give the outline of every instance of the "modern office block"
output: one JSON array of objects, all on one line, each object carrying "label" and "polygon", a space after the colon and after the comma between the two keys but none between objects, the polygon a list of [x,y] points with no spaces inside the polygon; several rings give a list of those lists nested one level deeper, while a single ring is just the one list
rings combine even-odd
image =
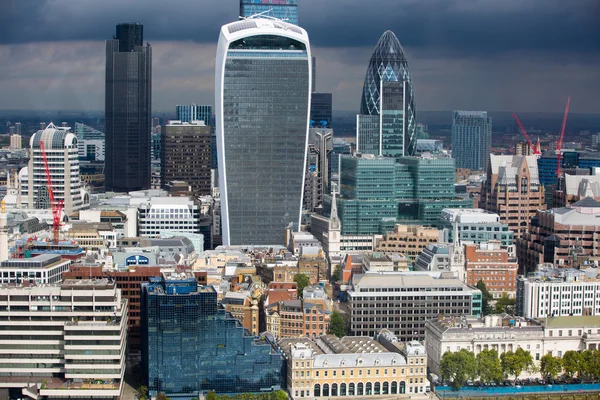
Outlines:
[{"label": "modern office block", "polygon": [[45,176],[45,165],[40,143],[43,142],[48,163],[54,196],[57,201],[62,201],[65,213],[69,215],[75,211],[89,207],[90,201],[89,195],[82,184],[79,166],[78,140],[68,127],[57,127],[52,123],[43,130],[37,131],[30,139],[30,158],[28,167],[24,168],[21,172],[27,175],[27,182],[22,182],[21,186],[23,197],[28,199],[28,208],[51,209],[50,197]]},{"label": "modern office block", "polygon": [[454,242],[454,227],[456,226],[461,242],[480,244],[492,241],[499,241],[503,249],[512,249],[514,252],[514,233],[506,223],[500,222],[500,216],[497,214],[480,209],[444,209],[441,214],[444,242]]},{"label": "modern office block", "polygon": [[153,238],[159,238],[161,230],[178,231],[184,233],[201,233],[201,219],[200,206],[188,198],[184,197],[151,197],[145,202],[138,205],[138,228],[139,236]]},{"label": "modern office block", "polygon": [[152,65],[151,48],[149,44],[143,45],[143,25],[134,23],[124,23],[117,25],[115,38],[106,41],[106,70],[105,115],[106,148],[105,163],[105,183],[106,191],[125,192],[149,189],[151,177],[151,138],[150,134]]},{"label": "modern office block", "polygon": [[87,279],[83,280],[66,280],[61,284],[47,284],[40,286],[17,286],[1,285],[0,290],[0,301],[3,307],[1,339],[3,344],[0,353],[0,387],[17,390],[19,394],[28,392],[31,386],[38,386],[31,391],[31,398],[62,398],[113,399],[121,396],[124,380],[127,338],[128,304],[115,283],[106,279]]},{"label": "modern office block", "polygon": [[298,0],[240,0],[240,11],[239,16],[242,17],[247,18],[255,16],[259,14],[269,17],[273,17],[294,25],[298,25]]},{"label": "modern office block", "polygon": [[305,179],[305,192],[303,197],[304,205],[304,210],[311,211],[318,207],[322,206],[323,199],[323,195],[328,192],[329,184],[330,154],[333,147],[333,130],[325,128],[311,128],[309,131],[309,139],[307,169]]},{"label": "modern office block", "polygon": [[240,322],[218,305],[216,290],[211,286],[198,287],[193,274],[166,274],[160,278],[153,278],[142,286],[142,367],[145,381],[153,397],[159,392],[180,398],[198,396],[198,392],[236,393],[273,391],[284,387],[283,358],[273,343],[266,337],[249,336]]},{"label": "modern office block", "polygon": [[68,270],[72,262],[67,259],[63,260],[60,255],[52,254],[43,254],[34,257],[26,258],[17,258],[5,260],[0,263],[0,283],[5,284],[39,284],[60,283],[63,279],[62,274]]},{"label": "modern office block", "polygon": [[285,243],[285,230],[290,226],[298,230],[300,222],[307,152],[311,71],[310,45],[305,31],[294,25],[270,19],[249,19],[222,26],[216,61],[216,118],[223,241],[223,245],[269,245]]},{"label": "modern office block", "polygon": [[194,121],[204,121],[205,125],[210,126],[212,125],[212,105],[198,105],[194,103],[187,105],[176,105],[176,119],[184,123],[191,123]]},{"label": "modern office block", "polygon": [[190,186],[195,195],[211,195],[211,128],[202,121],[195,120],[189,123],[178,121],[170,121],[168,125],[162,126],[161,143],[161,181],[164,188],[170,181],[184,181]]},{"label": "modern office block", "polygon": [[[392,31],[386,31],[378,41],[368,67],[363,88],[363,93],[361,103],[360,116],[380,116],[377,129],[379,140],[378,153],[361,149],[361,131],[357,126],[357,147],[359,152],[395,157],[402,156],[410,156],[414,154],[417,137],[416,132],[416,114],[413,85],[407,62],[402,46]],[[369,143],[363,139],[363,143],[368,146],[373,146],[373,142]]]},{"label": "modern office block", "polygon": [[348,293],[348,303],[351,320],[350,329],[354,335],[374,337],[380,329],[388,329],[404,341],[425,340],[425,321],[441,314],[450,316],[473,315],[481,316],[482,292],[454,278],[444,278],[440,273],[412,272],[368,272],[355,280],[353,287]]},{"label": "modern office block", "polygon": [[[313,92],[311,95],[311,109],[310,118],[313,128],[332,128],[332,93],[319,93]],[[313,68],[313,74],[315,73]]]},{"label": "modern office block", "polygon": [[488,117],[486,111],[453,111],[452,139],[452,153],[453,157],[456,161],[456,168],[467,168],[476,171],[481,171],[487,168],[491,151],[492,129],[492,119]]}]

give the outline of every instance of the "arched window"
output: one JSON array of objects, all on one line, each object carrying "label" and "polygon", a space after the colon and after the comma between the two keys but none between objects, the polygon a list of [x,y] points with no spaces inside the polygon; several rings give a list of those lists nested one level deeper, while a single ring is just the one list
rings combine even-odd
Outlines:
[{"label": "arched window", "polygon": [[347,387],[345,383],[341,383],[340,385],[339,396],[346,396],[347,394]]},{"label": "arched window", "polygon": [[391,385],[391,394],[398,394],[398,385],[396,381],[393,381]]},{"label": "arched window", "polygon": [[355,384],[353,383],[349,383],[348,388],[348,396],[354,396],[355,394]]},{"label": "arched window", "polygon": [[406,385],[404,381],[401,381],[400,384],[400,389],[399,394],[403,394],[406,393],[405,385],[406,387]]},{"label": "arched window", "polygon": [[331,387],[331,396],[338,396],[338,385],[337,383],[333,383]]},{"label": "arched window", "polygon": [[371,382],[367,382],[365,388],[365,394],[367,395],[371,395],[373,392],[372,388],[372,384]]},{"label": "arched window", "polygon": [[375,395],[379,395],[381,392],[381,386],[379,382],[375,382],[374,389],[374,393]]},{"label": "arched window", "polygon": [[321,393],[321,388],[320,384],[315,384],[314,387],[314,396],[316,397],[320,397]]},{"label": "arched window", "polygon": [[386,395],[389,394],[389,383],[384,381],[383,386],[382,394]]},{"label": "arched window", "polygon": [[364,394],[364,390],[363,383],[361,382],[357,384],[357,391],[356,395],[359,396],[365,395]]},{"label": "arched window", "polygon": [[328,397],[329,395],[329,384],[323,384],[323,395],[324,397]]}]

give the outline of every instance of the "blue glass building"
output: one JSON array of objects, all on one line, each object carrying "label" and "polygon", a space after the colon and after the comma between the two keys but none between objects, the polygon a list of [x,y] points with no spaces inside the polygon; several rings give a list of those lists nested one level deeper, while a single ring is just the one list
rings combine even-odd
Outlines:
[{"label": "blue glass building", "polygon": [[188,105],[177,105],[176,110],[177,120],[189,123],[195,120],[200,121],[204,121],[206,126],[212,126],[212,105],[204,105],[190,104]]},{"label": "blue glass building", "polygon": [[[396,157],[401,156],[410,156],[414,154],[417,136],[416,131],[416,112],[413,87],[407,61],[402,46],[393,32],[387,30],[379,39],[372,56],[366,74],[363,90],[359,119],[364,116],[382,116],[378,130],[378,143],[370,145],[380,149],[378,153],[368,152],[372,154]],[[364,142],[360,137],[361,133],[359,125],[357,132],[358,151],[365,153],[361,148],[360,141]],[[365,117],[368,121],[367,124],[372,125],[372,121]]]},{"label": "blue glass building", "polygon": [[240,0],[240,17],[250,17],[257,14],[261,14],[267,16],[274,17],[295,25],[298,25],[298,4],[297,0]]},{"label": "blue glass building", "polygon": [[151,278],[149,282],[142,284],[141,308],[142,356],[143,372],[150,394],[155,397],[159,391],[172,398],[188,398],[213,390],[218,393],[236,393],[273,391],[284,387],[283,357],[269,338],[250,336],[238,321],[217,304],[217,294],[212,286],[198,287],[195,279],[190,275],[175,274],[159,278]]}]

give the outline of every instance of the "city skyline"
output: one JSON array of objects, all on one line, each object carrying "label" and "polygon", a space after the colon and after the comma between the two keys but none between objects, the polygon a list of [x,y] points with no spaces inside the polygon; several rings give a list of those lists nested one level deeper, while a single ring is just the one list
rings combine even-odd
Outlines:
[{"label": "city skyline", "polygon": [[[364,65],[368,62],[373,44],[385,29],[395,31],[407,54],[420,110],[485,109],[492,111],[561,111],[565,95],[573,95],[573,109],[579,112],[597,112],[596,93],[600,92],[600,73],[597,69],[599,45],[596,40],[599,28],[593,24],[600,12],[599,6],[592,0],[582,0],[567,7],[561,2],[530,1],[526,2],[470,2],[459,0],[450,2],[432,1],[426,3],[404,0],[399,13],[386,13],[386,6],[399,6],[397,1],[377,0],[379,6],[365,8],[357,1],[330,1],[303,0],[298,7],[300,25],[308,31],[318,63],[318,89],[334,94],[334,110],[357,111],[364,75]],[[136,0],[123,4],[110,0],[104,8],[96,9],[94,3],[82,1],[76,6],[63,1],[47,2],[29,8],[27,2],[9,3],[8,12],[2,17],[0,33],[0,74],[4,90],[0,98],[0,109],[55,109],[102,110],[103,41],[106,37],[106,28],[124,20],[137,21],[144,24],[146,37],[153,47],[155,92],[153,109],[159,111],[172,110],[173,105],[186,103],[211,104],[214,87],[214,57],[220,25],[237,20],[239,1],[223,2],[217,7],[206,8],[204,1],[177,0],[174,5],[161,0],[144,7]],[[74,22],[60,30],[52,29],[57,15]],[[335,12],[338,18],[329,18]],[[377,20],[377,24],[364,23]]]}]

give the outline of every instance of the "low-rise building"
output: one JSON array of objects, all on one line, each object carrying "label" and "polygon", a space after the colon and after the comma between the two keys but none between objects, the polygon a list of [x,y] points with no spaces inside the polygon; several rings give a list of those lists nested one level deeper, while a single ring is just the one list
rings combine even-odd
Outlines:
[{"label": "low-rise building", "polygon": [[3,328],[0,332],[0,339],[3,343],[0,353],[0,389],[20,389],[33,394],[32,398],[78,398],[111,399],[121,397],[124,380],[127,336],[127,300],[123,298],[115,283],[105,279],[89,279],[85,280],[66,280],[60,284],[27,287],[7,284],[0,285],[0,316]]},{"label": "low-rise building", "polygon": [[474,286],[481,280],[486,286],[489,292],[495,297],[500,297],[505,293],[514,298],[516,291],[516,282],[518,274],[518,264],[517,259],[510,256],[508,250],[502,248],[499,242],[488,242],[490,243],[468,244],[464,246],[465,251],[466,281],[467,284]]},{"label": "low-rise building", "polygon": [[510,230],[507,224],[500,221],[500,215],[481,209],[473,208],[471,209],[444,209],[441,216],[443,229],[442,233],[443,241],[449,243],[454,241],[455,227],[458,231],[460,238],[463,243],[486,243],[490,241],[499,241],[503,249],[508,249],[514,252],[514,232]]},{"label": "low-rise building", "polygon": [[371,273],[355,276],[352,287],[348,292],[348,303],[351,323],[350,328],[353,334],[374,337],[379,330],[388,329],[404,341],[425,340],[425,320],[442,315],[481,315],[482,297],[481,291],[465,284],[450,273],[420,272]]},{"label": "low-rise building", "polygon": [[538,271],[526,277],[520,276],[517,281],[516,313],[527,318],[542,318],[554,316],[600,316],[600,276],[597,268],[589,268],[585,270],[579,270],[562,268],[546,267],[541,266]]},{"label": "low-rise building", "polygon": [[295,300],[281,301],[278,303],[273,303],[265,308],[265,314],[267,331],[271,333],[277,338],[305,337],[314,338],[326,334],[329,327],[331,309],[327,301],[314,301],[318,299]]},{"label": "low-rise building", "polygon": [[292,399],[308,398],[359,397],[375,398],[392,396],[406,398],[413,394],[428,392],[430,387],[426,372],[427,358],[424,346],[417,342],[399,344],[397,338],[390,332],[381,332],[377,340],[362,336],[350,336],[339,338],[332,335],[326,335],[313,340],[298,338],[282,339],[278,344],[286,356],[288,392]]},{"label": "low-rise building", "polygon": [[362,273],[369,271],[372,272],[380,272],[409,271],[409,260],[406,256],[399,254],[389,254],[377,252],[372,253],[363,254],[362,261]]},{"label": "low-rise building", "polygon": [[395,224],[393,232],[386,233],[381,239],[377,240],[376,249],[378,252],[389,253],[400,253],[406,255],[411,261],[415,261],[417,257],[426,247],[430,243],[434,243],[440,241],[440,233],[438,229],[416,225],[407,225]]},{"label": "low-rise building", "polygon": [[60,283],[63,279],[62,274],[69,269],[71,261],[67,259],[62,259],[60,255],[50,254],[43,254],[30,258],[15,258],[0,262],[0,283],[35,284]]}]

